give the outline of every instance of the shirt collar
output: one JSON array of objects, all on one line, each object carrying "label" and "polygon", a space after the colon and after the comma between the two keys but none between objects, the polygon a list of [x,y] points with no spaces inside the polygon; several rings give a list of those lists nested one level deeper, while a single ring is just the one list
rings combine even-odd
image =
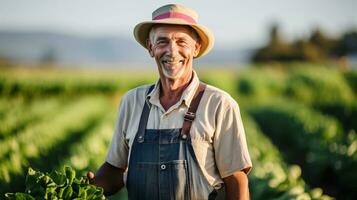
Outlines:
[{"label": "shirt collar", "polygon": [[[189,106],[198,87],[200,82],[198,77],[195,71],[193,69],[192,79],[190,83],[186,89],[184,90],[180,99],[173,107],[176,106],[178,106],[182,104],[186,105],[187,107]],[[146,99],[152,104],[160,107],[161,108],[162,108],[159,97],[160,97],[160,78],[156,83],[154,88],[148,95],[147,93]]]}]

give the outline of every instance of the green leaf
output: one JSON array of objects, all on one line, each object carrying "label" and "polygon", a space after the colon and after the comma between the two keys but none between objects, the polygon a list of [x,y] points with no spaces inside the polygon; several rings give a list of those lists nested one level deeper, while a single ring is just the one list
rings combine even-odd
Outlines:
[{"label": "green leaf", "polygon": [[28,169],[28,174],[27,174],[25,182],[26,188],[30,188],[34,186],[37,182],[39,178],[42,174],[37,172],[31,168]]},{"label": "green leaf", "polygon": [[66,180],[67,180],[65,175],[60,173],[56,171],[52,171],[49,176],[51,177],[53,181],[57,184],[57,186],[61,187],[65,186],[66,182]]},{"label": "green leaf", "polygon": [[103,189],[90,184],[89,184],[88,180],[82,177],[78,178],[75,177],[76,173],[71,167],[65,166],[62,171],[59,172],[54,170],[50,173],[43,173],[39,171],[36,171],[31,168],[28,169],[28,174],[26,178],[26,188],[25,193],[6,193],[6,199],[22,200],[23,199],[46,199],[57,200],[55,199],[68,200],[76,199],[101,200],[106,198],[103,194]]},{"label": "green leaf", "polygon": [[35,198],[28,194],[24,193],[9,193],[5,194],[6,199],[13,200],[35,200]]},{"label": "green leaf", "polygon": [[101,199],[105,199],[104,192],[102,188],[91,185],[90,186],[90,187],[87,192],[88,198],[89,199],[95,200],[98,199],[98,200]]},{"label": "green leaf", "polygon": [[93,186],[87,185],[89,186],[87,190],[87,193],[88,199],[92,199],[96,196],[96,192],[97,192],[96,188]]},{"label": "green leaf", "polygon": [[44,197],[45,199],[49,199],[53,200],[54,199],[58,199],[57,196],[57,192],[56,194],[55,188],[46,188],[46,192]]},{"label": "green leaf", "polygon": [[75,178],[76,174],[75,172],[72,168],[68,166],[64,166],[64,172],[68,180],[68,183],[70,186],[73,182]]},{"label": "green leaf", "polygon": [[87,196],[87,192],[90,188],[90,186],[89,185],[85,185],[79,188],[79,192],[78,197],[86,199],[88,199]]},{"label": "green leaf", "polygon": [[61,198],[65,200],[69,199],[72,199],[73,191],[72,187],[68,185],[68,186],[65,187],[61,196],[63,197]]},{"label": "green leaf", "polygon": [[44,188],[46,188],[48,184],[51,184],[49,183],[53,182],[51,178],[47,175],[43,175],[45,176],[41,176],[38,181],[39,184]]},{"label": "green leaf", "polygon": [[25,192],[28,194],[30,194],[35,197],[37,196],[40,197],[44,196],[45,192],[45,187],[41,187],[41,185],[39,185],[39,181],[44,177],[44,174],[38,171],[36,171],[29,167],[25,182],[26,187]]}]

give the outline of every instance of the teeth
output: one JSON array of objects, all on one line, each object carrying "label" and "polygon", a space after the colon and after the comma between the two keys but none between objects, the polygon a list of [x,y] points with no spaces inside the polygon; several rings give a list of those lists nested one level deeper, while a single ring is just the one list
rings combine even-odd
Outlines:
[{"label": "teeth", "polygon": [[169,64],[178,64],[182,62],[170,62],[164,61],[164,63]]},{"label": "teeth", "polygon": [[170,64],[182,63],[184,61],[165,61],[165,60],[162,62]]}]

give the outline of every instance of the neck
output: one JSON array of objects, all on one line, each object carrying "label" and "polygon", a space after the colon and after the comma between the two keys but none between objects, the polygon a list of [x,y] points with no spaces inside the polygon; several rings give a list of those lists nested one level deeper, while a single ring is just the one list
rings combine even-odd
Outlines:
[{"label": "neck", "polygon": [[171,80],[173,79],[160,79],[160,101],[165,110],[166,110],[173,105],[179,101],[181,97],[183,92],[188,86],[192,80],[193,78],[193,71],[191,74],[183,79]]}]

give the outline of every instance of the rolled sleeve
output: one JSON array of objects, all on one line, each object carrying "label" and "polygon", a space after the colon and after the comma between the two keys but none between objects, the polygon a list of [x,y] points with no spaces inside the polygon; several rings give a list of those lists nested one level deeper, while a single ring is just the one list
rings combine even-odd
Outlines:
[{"label": "rolled sleeve", "polygon": [[125,127],[125,120],[124,120],[127,107],[126,104],[126,100],[125,96],[124,96],[121,101],[119,108],[118,115],[115,123],[115,127],[109,150],[106,157],[106,162],[107,162],[112,165],[119,168],[126,169],[128,160],[128,156],[129,148],[128,143],[125,138],[126,133],[125,132],[126,128]]},{"label": "rolled sleeve", "polygon": [[214,139],[215,158],[217,167],[220,174],[222,178],[229,176],[238,171],[242,171],[249,173],[252,166],[250,156],[248,150],[244,128],[242,121],[238,104],[234,102],[226,108],[226,110],[218,117],[216,131]]}]

